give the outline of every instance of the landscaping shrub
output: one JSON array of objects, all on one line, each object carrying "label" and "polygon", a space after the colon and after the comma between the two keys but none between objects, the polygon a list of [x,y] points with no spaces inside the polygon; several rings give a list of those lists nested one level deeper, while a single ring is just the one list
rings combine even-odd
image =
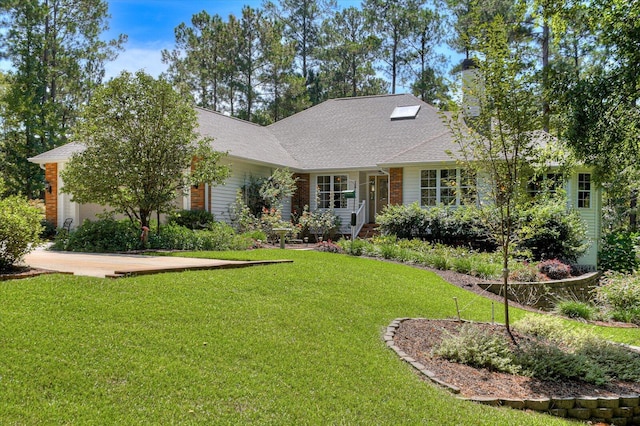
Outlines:
[{"label": "landscaping shrub", "polygon": [[95,221],[85,220],[82,225],[67,235],[63,233],[58,235],[55,239],[53,249],[83,252],[115,252],[128,251],[141,248],[141,231],[138,227],[133,225],[129,220],[116,220],[112,218],[106,218]]},{"label": "landscaping shrub", "polygon": [[323,241],[316,244],[316,249],[319,251],[323,252],[338,253],[342,253],[343,251],[341,247],[335,243],[329,240],[330,241]]},{"label": "landscaping shrub", "polygon": [[173,223],[177,225],[196,230],[205,228],[215,221],[214,215],[208,211],[202,210],[181,210],[170,215],[168,219],[168,223]]},{"label": "landscaping shrub", "polygon": [[565,326],[561,319],[547,315],[528,315],[513,324],[513,328],[524,334],[527,334],[532,336],[550,339],[555,339],[560,336],[565,332]]},{"label": "landscaping shrub", "polygon": [[[88,252],[124,252],[142,248],[141,231],[128,220],[116,220],[112,218],[106,218],[95,221],[85,220],[82,225],[68,235],[59,235],[54,243],[54,249]],[[148,238],[148,248],[154,249],[177,250],[243,250],[252,246],[254,242],[250,235],[237,235],[229,225],[217,222],[210,223],[207,229],[195,230],[171,222],[161,227],[160,233],[150,232]]]},{"label": "landscaping shrub", "polygon": [[57,228],[55,224],[51,222],[44,219],[40,221],[40,223],[42,227],[42,230],[40,234],[40,238],[44,240],[50,240],[54,238],[56,234],[57,230]]},{"label": "landscaping shrub", "polygon": [[288,221],[284,221],[280,210],[273,208],[267,209],[265,208],[262,212],[261,216],[257,219],[258,229],[266,235],[268,241],[275,242],[279,241],[279,234],[273,230],[279,228],[290,229],[286,237],[292,238],[296,238],[299,230],[300,229]]},{"label": "landscaping shrub", "polygon": [[591,360],[598,365],[604,375],[608,379],[615,379],[638,382],[640,381],[640,354],[617,344],[588,336],[580,340],[580,338],[576,339],[578,343],[576,351],[578,355],[584,356]]},{"label": "landscaping shrub", "polygon": [[589,330],[580,329],[576,330],[565,327],[560,319],[548,316],[537,316],[529,315],[514,324],[514,330],[539,338],[520,346],[516,356],[516,361],[521,365],[524,373],[547,380],[559,380],[573,378],[600,385],[613,378],[623,380],[640,381],[640,354],[621,346],[604,340],[598,337]]},{"label": "landscaping shrub", "polygon": [[552,280],[560,280],[568,278],[571,276],[571,266],[565,264],[557,259],[551,259],[540,262],[538,265],[538,271],[543,274],[547,277]]},{"label": "landscaping shrub", "polygon": [[314,237],[314,241],[318,242],[321,238],[326,240],[333,237],[339,229],[341,224],[340,218],[336,216],[333,210],[317,210],[313,212],[309,211],[309,207],[305,206],[302,213],[298,219],[298,225],[302,231]]},{"label": "landscaping shrub", "polygon": [[233,204],[229,208],[229,212],[232,225],[237,232],[240,233],[251,232],[260,229],[258,220],[249,207],[245,204],[242,191],[238,190],[236,194],[236,198]]},{"label": "landscaping shrub", "polygon": [[338,244],[342,249],[346,253],[355,256],[361,256],[371,249],[367,250],[368,247],[371,246],[371,242],[357,238],[354,240],[348,240],[344,239],[339,241]]},{"label": "landscaping shrub", "polygon": [[637,249],[640,238],[640,234],[628,232],[613,232],[604,237],[601,250],[598,253],[600,269],[607,271],[608,270],[620,272],[630,273],[636,270],[639,265],[639,261]]},{"label": "landscaping shrub", "polygon": [[477,328],[472,325],[465,324],[461,328],[458,335],[443,338],[441,342],[433,351],[434,354],[445,358],[453,362],[457,362],[479,368],[486,368],[491,370],[516,374],[520,373],[520,368],[514,362],[513,356],[508,344],[503,335],[495,332]]},{"label": "landscaping shrub", "polygon": [[376,222],[380,225],[379,229],[382,235],[394,235],[401,239],[409,239],[416,238],[426,240],[430,235],[430,223],[428,210],[422,209],[417,203],[413,203],[407,206],[405,205],[391,204],[386,206],[382,212],[376,216]]},{"label": "landscaping shrub", "polygon": [[237,235],[231,226],[218,222],[211,223],[208,229],[199,231],[193,230],[174,224],[169,224],[161,228],[160,234],[154,233],[150,234],[149,239],[149,246],[153,249],[186,250],[211,250],[215,251],[234,250],[245,250],[253,245],[253,240],[250,235]]},{"label": "landscaping shrub", "polygon": [[416,239],[456,246],[469,246],[481,250],[493,251],[496,245],[488,239],[488,231],[482,222],[479,210],[475,207],[463,206],[455,208],[441,206],[424,209],[416,202],[409,205],[388,205],[383,212],[376,216],[376,221],[380,226],[380,232],[384,235],[394,235],[401,239]]},{"label": "landscaping shrub", "polygon": [[540,277],[537,268],[527,262],[523,262],[512,269],[510,269],[509,280],[513,282],[538,282]]},{"label": "landscaping shrub", "polygon": [[619,273],[607,273],[601,280],[601,285],[596,288],[595,295],[598,304],[603,306],[614,319],[640,324],[640,276],[636,275],[630,275]]},{"label": "landscaping shrub", "polygon": [[[34,248],[40,241],[39,236],[42,230],[41,222],[42,216],[40,209],[29,204],[27,200],[18,196],[11,196],[0,199],[0,271],[8,270]],[[0,180],[0,193],[2,192],[3,184]]]},{"label": "landscaping shrub", "polygon": [[567,210],[565,200],[561,197],[539,200],[528,208],[523,210],[520,216],[519,222],[517,250],[530,250],[534,260],[560,259],[569,262],[575,262],[587,249],[589,245],[586,241],[586,225],[576,210]]},{"label": "landscaping shrub", "polygon": [[523,343],[515,354],[515,361],[522,369],[524,375],[550,381],[560,381],[568,379],[580,380],[598,385],[603,385],[608,381],[605,372],[600,365],[584,354],[568,352],[559,348],[555,343],[538,340],[534,340]]}]

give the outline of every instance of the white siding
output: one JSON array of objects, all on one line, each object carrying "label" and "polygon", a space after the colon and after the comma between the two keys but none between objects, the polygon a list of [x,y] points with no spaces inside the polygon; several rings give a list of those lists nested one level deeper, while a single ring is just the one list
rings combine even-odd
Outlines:
[{"label": "white siding", "polygon": [[[578,264],[595,266],[597,263],[597,255],[600,245],[601,221],[601,191],[592,180],[591,197],[592,202],[590,208],[577,208],[577,203],[578,195],[577,186],[578,173],[591,173],[587,170],[578,170],[567,182],[566,190],[570,207],[575,207],[587,226],[587,237],[591,245],[587,252],[578,260]],[[444,165],[436,167],[432,165],[428,166],[404,167],[403,194],[403,204],[406,205],[416,202],[420,203],[420,171],[424,169],[438,169],[452,166],[450,165]],[[488,194],[487,180],[479,177],[478,187],[479,193],[479,197],[485,202],[489,201]]]},{"label": "white siding", "polygon": [[72,227],[73,228],[80,225],[79,218],[79,207],[77,203],[71,201],[71,194],[63,193],[62,194],[61,189],[64,185],[62,178],[60,174],[64,168],[66,163],[61,161],[58,165],[58,219],[57,217],[58,222],[57,226],[61,228],[67,218],[73,218]]},{"label": "white siding", "polygon": [[224,184],[213,187],[210,191],[211,203],[211,211],[217,220],[221,221],[230,222],[229,207],[235,202],[237,190],[249,182],[251,177],[257,178],[270,176],[275,169],[263,166],[258,166],[243,162],[234,161],[228,163],[231,167],[231,174]]}]

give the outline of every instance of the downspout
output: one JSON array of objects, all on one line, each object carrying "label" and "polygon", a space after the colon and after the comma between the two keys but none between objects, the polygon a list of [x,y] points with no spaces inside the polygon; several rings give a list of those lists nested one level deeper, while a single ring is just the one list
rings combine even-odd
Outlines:
[{"label": "downspout", "polygon": [[205,210],[211,213],[211,201],[209,185],[208,183],[205,183],[204,189],[205,193],[205,198],[204,202]]}]

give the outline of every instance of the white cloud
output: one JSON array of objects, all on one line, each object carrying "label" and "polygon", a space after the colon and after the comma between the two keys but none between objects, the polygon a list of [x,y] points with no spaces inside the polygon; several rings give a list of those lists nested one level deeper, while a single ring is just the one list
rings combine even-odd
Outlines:
[{"label": "white cloud", "polygon": [[143,70],[148,74],[156,78],[167,69],[167,65],[162,63],[161,56],[161,52],[162,48],[130,48],[119,54],[116,60],[105,64],[105,82],[111,78],[119,75],[121,71],[135,72],[139,70]]}]

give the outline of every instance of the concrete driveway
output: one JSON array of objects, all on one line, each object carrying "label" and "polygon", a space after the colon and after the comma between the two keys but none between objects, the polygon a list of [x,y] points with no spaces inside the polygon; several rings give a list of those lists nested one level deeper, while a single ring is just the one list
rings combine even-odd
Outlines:
[{"label": "concrete driveway", "polygon": [[186,258],[163,256],[154,256],[123,254],[97,254],[51,251],[41,246],[24,257],[24,263],[30,267],[80,275],[111,278],[165,272],[176,272],[188,270],[218,269],[244,267],[277,263],[292,262],[288,260],[264,261],[238,261]]}]

